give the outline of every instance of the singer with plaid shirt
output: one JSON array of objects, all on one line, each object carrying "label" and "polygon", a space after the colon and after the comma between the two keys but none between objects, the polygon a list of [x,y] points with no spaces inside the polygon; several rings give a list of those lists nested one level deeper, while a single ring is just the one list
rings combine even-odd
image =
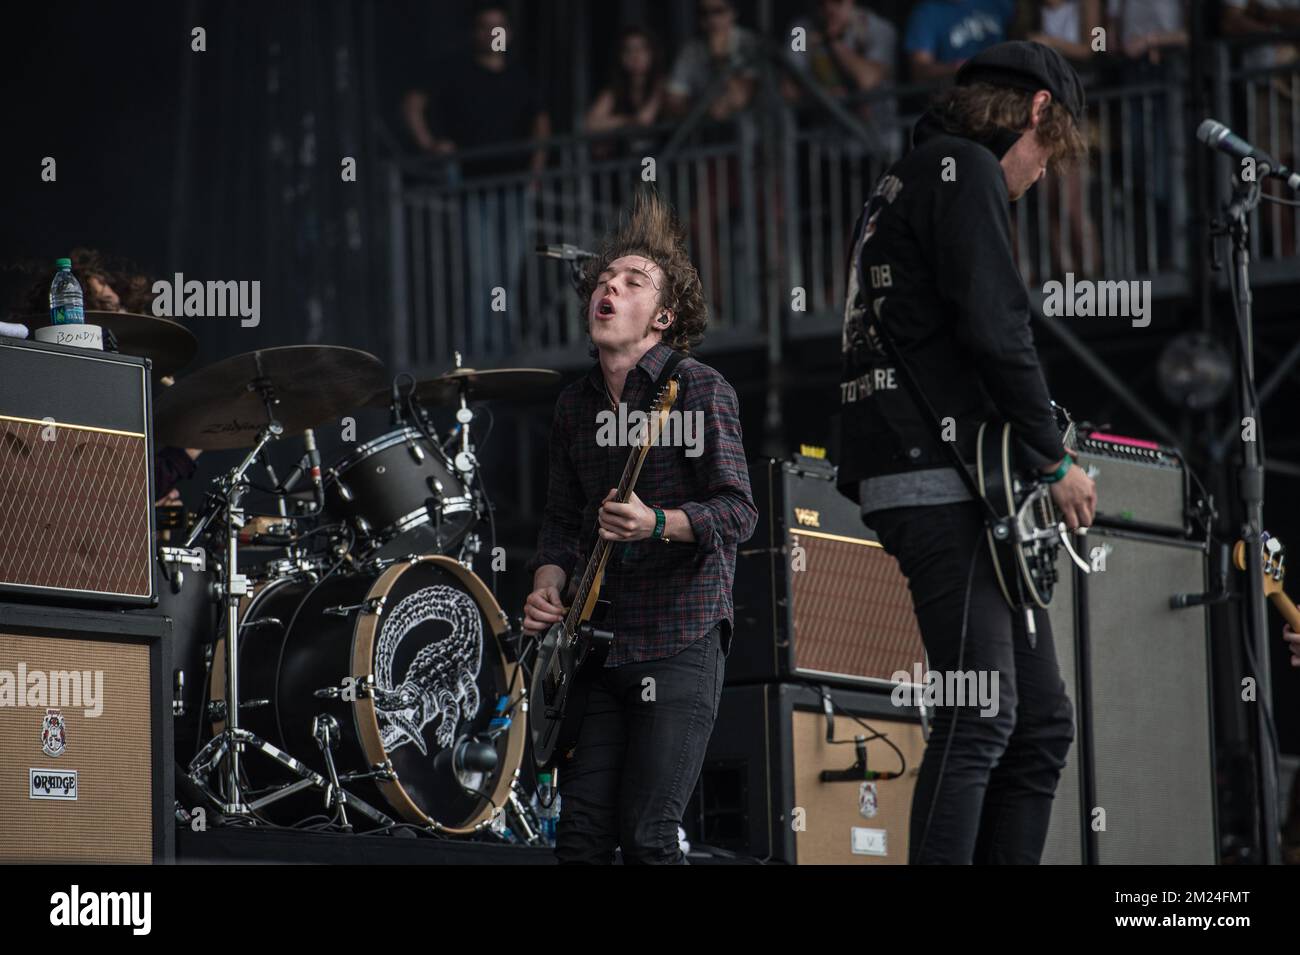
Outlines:
[{"label": "singer with plaid shirt", "polygon": [[707,315],[697,273],[684,252],[680,231],[667,208],[652,198],[639,200],[631,218],[587,267],[581,297],[598,364],[558,396],[551,437],[549,489],[522,627],[537,637],[563,618],[571,590],[598,536],[614,544],[600,596],[613,606],[603,626],[615,634],[603,671],[593,682],[576,746],[557,764],[561,809],[557,832],[556,856],[564,863],[611,863],[619,846],[625,863],[685,863],[677,835],[682,815],[697,780],[721,696],[724,662],[733,631],[732,587],[737,546],[750,537],[758,520],[747,475],[736,392],[716,370],[687,356],[676,367],[680,390],[674,409],[702,423],[699,446],[651,446],[633,494],[625,505],[611,500],[632,447],[597,441],[602,411],[645,410],[660,372],[673,352],[687,353],[702,334]]}]

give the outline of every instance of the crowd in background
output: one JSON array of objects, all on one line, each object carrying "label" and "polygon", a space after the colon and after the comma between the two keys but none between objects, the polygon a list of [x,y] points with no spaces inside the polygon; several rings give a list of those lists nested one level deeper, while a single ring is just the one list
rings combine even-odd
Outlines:
[{"label": "crowd in background", "polygon": [[[891,121],[897,109],[896,97],[881,94],[903,85],[932,82],[950,76],[972,55],[1005,39],[1030,39],[1055,47],[1085,72],[1100,67],[1138,77],[1148,76],[1189,43],[1188,0],[924,0],[914,3],[862,3],[855,0],[812,0],[780,37],[766,38],[741,22],[741,7],[733,0],[699,0],[696,6],[698,33],[676,51],[666,51],[656,34],[641,26],[627,26],[617,34],[618,62],[588,107],[579,132],[596,133],[655,125],[680,119],[708,95],[707,116],[722,121],[752,108],[764,52],[782,58],[781,93],[793,105],[809,99],[801,77],[833,98],[846,100],[861,118]],[[411,89],[402,103],[402,120],[415,147],[433,155],[450,155],[460,150],[546,138],[552,132],[551,116],[523,62],[493,48],[493,36],[511,26],[505,5],[484,2],[474,16],[473,35],[462,61],[436,87]],[[1300,30],[1300,0],[1221,0],[1212,26],[1224,36]],[[1272,65],[1296,59],[1298,46],[1288,41],[1258,46],[1247,53],[1248,65]],[[519,170],[523,165],[515,157],[474,160],[466,175]],[[535,171],[545,165],[546,155],[539,149],[528,160]],[[802,29],[803,48],[791,48],[796,29]]]}]

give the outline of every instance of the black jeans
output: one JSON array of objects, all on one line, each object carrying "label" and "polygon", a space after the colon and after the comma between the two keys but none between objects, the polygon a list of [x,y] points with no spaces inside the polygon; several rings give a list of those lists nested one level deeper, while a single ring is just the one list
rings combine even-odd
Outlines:
[{"label": "black jeans", "polygon": [[673,657],[605,669],[594,681],[575,750],[557,768],[562,811],[557,826],[556,856],[561,863],[612,864],[616,847],[621,847],[625,864],[686,864],[679,845],[678,828],[701,769],[721,697],[725,669],[718,626]]},{"label": "black jeans", "polygon": [[[909,836],[909,863],[1038,863],[1045,841],[1055,789],[1073,737],[1072,709],[1059,671],[1047,612],[1035,611],[1037,648],[1029,647],[1024,614],[1010,610],[998,586],[979,511],[973,503],[885,509],[868,515],[867,521],[908,579],[928,659],[928,670],[938,673],[981,671],[998,675],[997,714],[981,716],[979,704],[937,708],[913,799]],[[972,553],[975,557],[964,653],[960,653],[963,607]],[[945,747],[948,759],[940,777]]]}]

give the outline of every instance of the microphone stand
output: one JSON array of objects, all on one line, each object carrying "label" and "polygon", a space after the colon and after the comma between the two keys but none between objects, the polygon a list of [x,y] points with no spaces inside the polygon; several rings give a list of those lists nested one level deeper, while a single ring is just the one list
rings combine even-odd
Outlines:
[{"label": "microphone stand", "polygon": [[1281,864],[1278,806],[1278,766],[1271,728],[1271,670],[1261,551],[1263,520],[1264,469],[1258,441],[1263,431],[1255,400],[1252,315],[1252,298],[1249,282],[1249,216],[1260,202],[1260,180],[1269,173],[1267,165],[1259,165],[1256,181],[1246,182],[1235,176],[1233,198],[1226,205],[1226,221],[1223,232],[1232,239],[1236,302],[1235,319],[1239,326],[1239,417],[1254,421],[1256,440],[1242,441],[1242,465],[1238,476],[1239,498],[1242,509],[1242,535],[1247,555],[1247,592],[1244,599],[1246,636],[1255,654],[1257,694],[1256,726],[1259,743],[1257,770],[1262,856],[1263,864]]}]

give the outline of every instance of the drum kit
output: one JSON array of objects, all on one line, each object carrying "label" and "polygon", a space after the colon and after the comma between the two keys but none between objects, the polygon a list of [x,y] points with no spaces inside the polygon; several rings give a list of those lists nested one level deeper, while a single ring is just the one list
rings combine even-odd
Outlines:
[{"label": "drum kit", "polygon": [[[211,481],[202,513],[172,522],[158,551],[160,610],[174,621],[173,721],[181,786],[231,822],[355,831],[412,828],[446,836],[492,835],[537,845],[544,839],[520,773],[526,750],[527,692],[506,614],[471,565],[491,510],[475,450],[479,412],[470,401],[538,397],[557,385],[559,374],[541,369],[476,370],[461,367],[426,381],[389,377],[376,357],[351,348],[309,345],[261,349],[216,362],[164,389],[155,401],[155,444],[243,451],[237,464]],[[359,445],[323,469],[313,429],[366,408],[388,408],[392,429]],[[177,329],[155,327],[159,334],[130,349],[140,354],[180,354]],[[301,438],[303,455],[283,476],[272,467],[269,449]],[[440,434],[429,412],[440,408],[453,410],[456,424]],[[253,494],[270,503],[255,511],[248,502]]]}]

